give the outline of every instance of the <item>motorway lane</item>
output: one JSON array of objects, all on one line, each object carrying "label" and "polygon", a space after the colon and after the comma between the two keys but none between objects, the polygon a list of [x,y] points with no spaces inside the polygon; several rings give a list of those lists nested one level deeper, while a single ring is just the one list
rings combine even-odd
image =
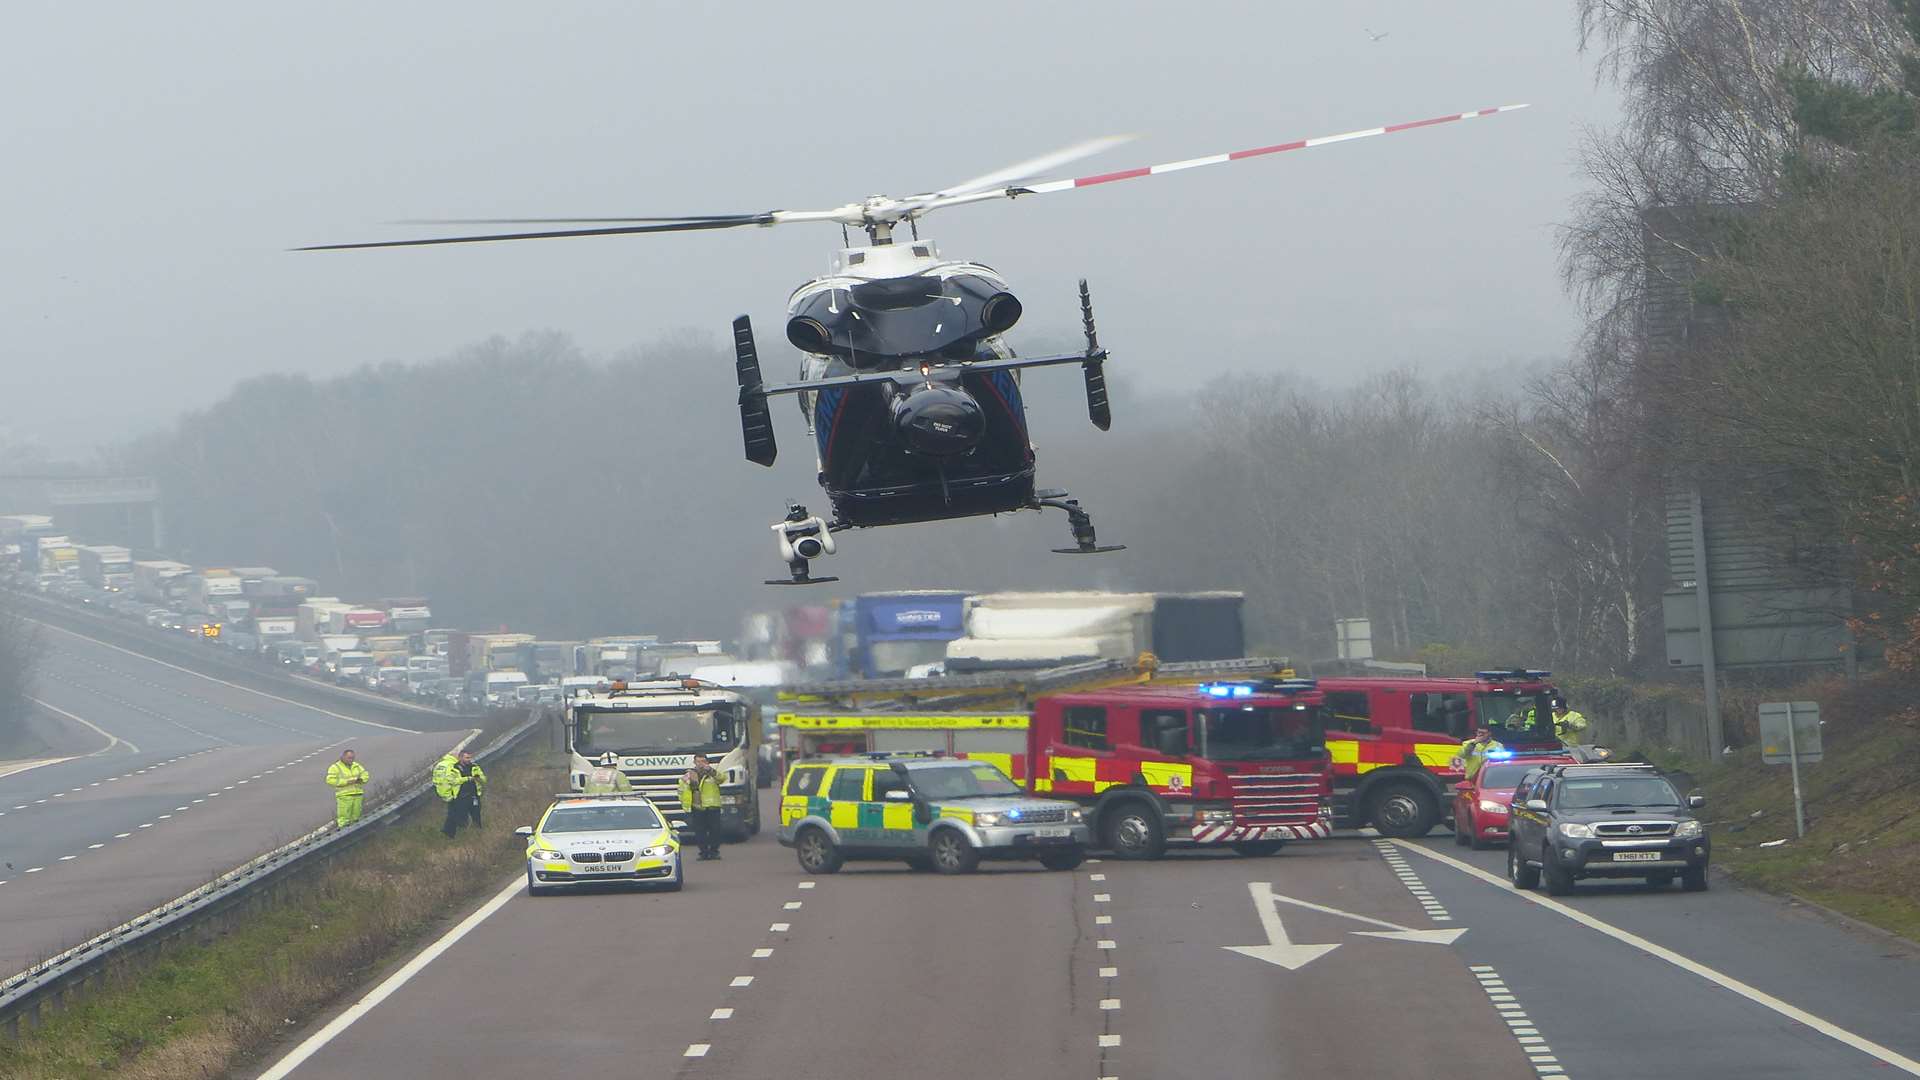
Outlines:
[{"label": "motorway lane", "polygon": [[[841,874],[805,878],[788,852],[765,838],[728,848],[720,864],[694,863],[683,894],[606,893],[533,899],[520,892],[309,1057],[267,1075],[311,1080],[402,1074],[417,1079],[568,1073],[697,1078],[830,1075],[839,1080],[1285,1075],[1530,1077],[1536,1073],[1456,946],[1355,937],[1379,925],[1310,912],[1285,917],[1303,940],[1338,943],[1337,950],[1294,972],[1224,950],[1265,940],[1246,883],[1271,879],[1291,895],[1426,931],[1434,927],[1376,850],[1355,844],[1308,846],[1273,859],[1183,857],[1150,864],[1091,862],[1073,873],[994,863],[972,877],[948,878],[888,864],[851,864]],[[1398,1037],[1376,1037],[1383,1012],[1404,1024]]]},{"label": "motorway lane", "polygon": [[0,976],[8,975],[174,897],[332,819],[332,797],[324,782],[324,764],[344,746],[354,746],[379,783],[418,771],[468,733],[465,720],[421,716],[450,730],[413,733],[385,723],[355,721],[346,707],[315,708],[193,673],[49,625],[46,631],[47,652],[34,690],[48,716],[71,725],[77,738],[119,741],[79,756],[0,777]]},{"label": "motorway lane", "polygon": [[[1496,964],[1545,1026],[1557,1029],[1554,1043],[1572,1074],[1629,1078],[1680,1066],[1699,1075],[1885,1077],[1893,1070],[1874,1058],[1680,969],[1517,897],[1509,885],[1489,882],[1412,854],[1408,859],[1436,896],[1462,921],[1497,928],[1495,934],[1476,935],[1476,955]],[[1784,899],[1738,888],[1718,875],[1705,894],[1650,887],[1636,881],[1584,881],[1558,903],[1677,953],[1907,1057],[1920,1060],[1920,948],[1876,932],[1850,928]],[[1418,845],[1505,879],[1505,851],[1469,852],[1436,835]]]},{"label": "motorway lane", "polygon": [[[599,893],[532,900],[516,891],[501,908],[289,1073],[298,1080],[398,1073],[421,1078],[612,1071],[638,1077],[831,1076],[851,1080],[1272,1075],[1490,1077],[1886,1077],[1900,1068],[1486,881],[1386,842],[1346,836],[1263,859],[1188,853],[1153,863],[1090,862],[1072,874],[996,865],[971,878],[944,878],[883,864],[851,864],[842,874],[806,879],[787,852],[761,837],[714,865],[695,863],[684,894]],[[1585,887],[1572,905],[1802,1005],[1822,1018],[1909,1055],[1920,1050],[1920,960],[1910,948],[1809,918],[1772,899],[1723,886],[1703,895],[1604,885]],[[1226,950],[1273,941],[1249,886],[1284,897],[1271,907],[1288,942],[1326,951],[1286,951],[1296,970]],[[1437,836],[1420,846],[1450,857],[1458,852]],[[1498,852],[1474,855],[1472,865],[1498,866]]]},{"label": "motorway lane", "polygon": [[[10,975],[180,895],[245,862],[332,821],[335,807],[323,773],[342,745],[304,742],[213,748],[84,783],[30,802],[5,804],[8,815],[0,824],[0,974]],[[352,741],[380,784],[426,768],[465,733],[381,734]]]},{"label": "motorway lane", "polygon": [[[1120,979],[1122,1053],[1118,1075],[1144,1077],[1272,1075],[1325,1077],[1470,1076],[1490,1079],[1534,1077],[1534,1069],[1468,968],[1478,929],[1469,926],[1456,942],[1384,939],[1365,935],[1401,927],[1418,931],[1463,929],[1451,920],[1435,922],[1371,846],[1349,840],[1292,845],[1277,857],[1245,858],[1228,853],[1180,853],[1156,863],[1103,862],[1092,871],[1105,873]],[[1347,913],[1342,915],[1281,903],[1276,911],[1291,941],[1334,946],[1295,971],[1225,949],[1268,942],[1248,885],[1266,881],[1273,893]]]}]

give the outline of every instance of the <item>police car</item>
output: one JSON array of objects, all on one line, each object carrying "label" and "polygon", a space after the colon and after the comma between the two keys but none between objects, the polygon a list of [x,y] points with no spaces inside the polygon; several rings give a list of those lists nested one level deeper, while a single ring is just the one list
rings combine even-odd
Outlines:
[{"label": "police car", "polygon": [[809,873],[836,873],[847,859],[900,859],[917,868],[952,874],[971,872],[982,859],[1036,859],[1049,870],[1071,870],[1083,862],[1092,839],[1081,807],[1066,801],[1033,797],[990,762],[919,753],[899,754],[878,753],[826,760],[796,762],[789,770],[781,805],[780,843],[795,850],[802,869]]},{"label": "police car", "polygon": [[529,895],[541,896],[575,885],[608,881],[658,885],[666,891],[680,891],[684,877],[679,841],[664,815],[645,796],[637,794],[597,795],[558,795],[536,826],[518,828],[514,833],[527,839],[527,884]]}]

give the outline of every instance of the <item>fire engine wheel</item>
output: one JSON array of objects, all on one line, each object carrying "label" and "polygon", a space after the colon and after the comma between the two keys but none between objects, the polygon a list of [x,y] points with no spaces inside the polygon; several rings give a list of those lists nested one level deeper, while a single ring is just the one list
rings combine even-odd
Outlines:
[{"label": "fire engine wheel", "polygon": [[958,829],[948,828],[936,832],[929,843],[929,853],[934,870],[943,874],[961,874],[973,872],[980,862],[980,854]]},{"label": "fire engine wheel", "polygon": [[1439,821],[1439,809],[1432,794],[1424,788],[1412,782],[1397,781],[1384,784],[1371,795],[1369,817],[1381,835],[1394,838],[1417,838],[1427,835]]},{"label": "fire engine wheel", "polygon": [[1147,860],[1160,858],[1165,853],[1166,841],[1157,814],[1145,804],[1130,800],[1105,811],[1101,815],[1104,820],[1103,834],[1106,847],[1119,858],[1127,860]]},{"label": "fire engine wheel", "polygon": [[1284,847],[1284,841],[1278,840],[1266,840],[1235,843],[1231,845],[1232,850],[1245,857],[1264,857],[1276,854]]},{"label": "fire engine wheel", "polygon": [[809,827],[801,832],[795,841],[796,855],[802,869],[811,874],[829,874],[839,872],[845,858],[824,831],[816,827]]}]

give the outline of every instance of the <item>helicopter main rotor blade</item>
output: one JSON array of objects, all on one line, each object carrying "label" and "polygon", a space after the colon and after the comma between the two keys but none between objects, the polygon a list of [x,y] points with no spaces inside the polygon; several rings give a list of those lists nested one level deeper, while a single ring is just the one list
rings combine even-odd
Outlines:
[{"label": "helicopter main rotor blade", "polygon": [[503,219],[409,219],[390,222],[396,225],[505,225],[528,224],[609,224],[738,221],[744,224],[760,224],[763,214],[708,214],[702,215],[639,217],[525,218]]},{"label": "helicopter main rotor blade", "polygon": [[1112,135],[1093,138],[1020,162],[1013,164],[934,192],[909,198],[913,199],[946,198],[989,189],[1001,189],[1010,184],[1044,175],[1067,164],[1089,157],[1133,140],[1135,135]]},{"label": "helicopter main rotor blade", "polygon": [[291,250],[299,251],[345,250],[457,244],[553,238],[621,235],[726,229],[746,226],[774,224],[779,218],[774,211],[760,214],[680,221],[670,223],[599,228],[447,237],[390,241],[305,246]]},{"label": "helicopter main rotor blade", "polygon": [[1048,193],[1232,162],[1255,157],[1396,133],[1524,109],[1528,104],[1513,104],[1293,141],[1101,174],[936,197],[918,208],[920,213],[951,206],[994,199]]}]

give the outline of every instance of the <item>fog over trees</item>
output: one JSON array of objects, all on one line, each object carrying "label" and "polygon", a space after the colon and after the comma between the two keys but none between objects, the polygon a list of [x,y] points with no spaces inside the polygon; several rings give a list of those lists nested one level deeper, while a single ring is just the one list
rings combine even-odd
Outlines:
[{"label": "fog over trees", "polygon": [[[1230,377],[1175,396],[1130,393],[1123,345],[1114,364],[1117,424],[1108,434],[1087,426],[1077,378],[1039,371],[1025,380],[1044,485],[1069,487],[1094,513],[1104,539],[1130,545],[1122,554],[1081,557],[1049,553],[1067,539],[1064,519],[1029,515],[842,534],[842,553],[819,564],[843,582],[811,591],[776,590],[759,582],[780,572],[767,528],[791,497],[825,512],[797,409],[778,412],[783,458],[769,471],[742,461],[728,355],[695,339],[666,340],[607,359],[588,358],[559,333],[484,342],[435,363],[373,367],[339,379],[259,378],[126,453],[164,483],[176,548],[198,563],[265,562],[355,596],[426,592],[443,620],[474,627],[503,623],[557,636],[644,630],[729,635],[743,612],[883,587],[1246,589],[1263,643],[1306,657],[1328,651],[1335,617],[1372,615],[1381,647],[1408,654],[1435,643],[1532,661],[1557,628],[1561,656],[1605,668],[1634,662],[1634,635],[1608,625],[1646,607],[1609,563],[1574,550],[1561,516],[1515,484],[1570,484],[1559,468],[1596,469],[1559,431],[1576,374],[1442,386],[1403,371],[1334,390],[1276,372]],[[1543,590],[1534,571],[1558,559],[1577,560]]]}]

